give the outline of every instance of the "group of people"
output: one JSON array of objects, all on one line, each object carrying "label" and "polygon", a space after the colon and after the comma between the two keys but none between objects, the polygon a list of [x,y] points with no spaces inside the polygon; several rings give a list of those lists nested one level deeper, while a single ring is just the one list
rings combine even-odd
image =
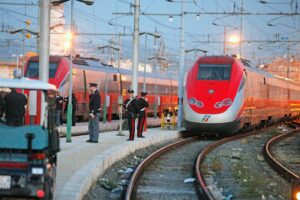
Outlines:
[{"label": "group of people", "polygon": [[[69,96],[64,98],[58,94],[60,93],[58,92],[57,91],[55,103],[56,103],[55,114],[56,112],[56,126],[60,126],[62,123],[62,117],[63,107],[63,103],[66,102],[65,108],[64,111],[67,112],[68,104],[69,100]],[[72,126],[74,126],[76,125],[76,121],[75,114],[77,106],[77,100],[73,92],[72,95],[72,100],[71,98],[72,104]]]},{"label": "group of people", "polygon": [[[146,117],[146,109],[149,105],[146,97],[147,93],[146,92],[142,92],[140,97],[135,96],[133,90],[129,89],[128,92],[131,96],[131,97],[125,100],[123,104],[128,121],[129,135],[129,141],[134,140],[135,130],[135,120],[138,116],[137,137],[145,137],[142,134],[145,121]],[[11,92],[3,98],[0,94],[0,120],[5,112],[5,117],[7,125],[14,126],[22,126],[24,123],[25,110],[25,106],[27,103],[27,99],[25,95],[16,91],[15,89],[11,89]],[[98,143],[99,133],[99,122],[101,107],[101,100],[100,95],[97,89],[97,83],[89,83],[90,87],[89,106],[89,122],[88,126],[89,134],[89,138],[86,142],[93,143]],[[67,105],[69,97],[64,98],[57,93],[56,98],[56,124],[57,126],[61,125],[61,117],[63,109],[63,103],[66,102],[65,110],[69,107]],[[77,100],[74,94],[72,92],[72,126],[75,126],[75,115],[77,104]]]},{"label": "group of people", "polygon": [[129,137],[128,141],[132,141],[134,140],[135,130],[135,120],[138,115],[138,118],[137,137],[145,138],[142,134],[146,117],[146,108],[150,107],[146,97],[147,93],[146,92],[142,92],[140,97],[139,98],[135,96],[134,95],[134,91],[130,89],[129,88],[128,93],[132,95],[129,99],[125,100],[124,104],[122,105],[124,106],[126,115],[127,115],[129,132]]},{"label": "group of people", "polygon": [[[136,97],[133,90],[129,89],[128,92],[132,96],[124,101],[123,106],[128,119],[129,137],[128,141],[133,141],[135,133],[135,120],[138,115],[137,136],[142,138],[144,137],[142,134],[145,121],[146,117],[146,109],[149,105],[146,97],[147,93],[142,91],[140,98]],[[99,133],[99,122],[101,107],[101,100],[100,95],[97,89],[97,83],[90,83],[89,110],[89,122],[88,126],[89,134],[89,138],[86,142],[93,143],[98,143]]]},{"label": "group of people", "polygon": [[5,112],[5,116],[6,124],[10,126],[22,126],[24,123],[25,110],[25,106],[27,103],[27,99],[25,95],[16,91],[17,90],[12,88],[9,94],[5,95],[4,98],[0,95],[0,120]]}]

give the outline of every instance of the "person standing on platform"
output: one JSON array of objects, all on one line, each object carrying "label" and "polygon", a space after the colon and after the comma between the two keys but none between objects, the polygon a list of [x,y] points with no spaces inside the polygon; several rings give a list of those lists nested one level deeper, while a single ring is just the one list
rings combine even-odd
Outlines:
[{"label": "person standing on platform", "polygon": [[56,102],[56,107],[55,111],[56,117],[56,125],[57,127],[61,125],[61,116],[63,108],[63,97],[59,95],[59,94],[57,91],[56,97],[55,104]]},{"label": "person standing on platform", "polygon": [[27,99],[25,95],[21,93],[18,93],[15,89],[11,89],[11,92],[4,97],[5,105],[6,109],[4,110],[6,111],[5,116],[6,121],[7,125],[12,126],[21,126],[24,124],[25,106],[27,103]]},{"label": "person standing on platform", "polygon": [[99,127],[100,110],[101,110],[100,106],[101,104],[101,100],[99,92],[97,90],[97,84],[95,83],[89,83],[90,85],[90,89],[91,93],[89,97],[90,101],[89,102],[89,124],[88,128],[89,132],[89,140],[85,141],[87,142],[94,143],[98,143],[99,133],[100,132]]},{"label": "person standing on platform", "polygon": [[1,119],[5,110],[5,103],[1,93],[0,94],[0,121],[1,123]]},{"label": "person standing on platform", "polygon": [[141,92],[141,97],[137,100],[138,114],[139,114],[138,119],[137,136],[143,138],[145,137],[142,134],[145,122],[146,117],[146,111],[145,111],[149,106],[149,104],[146,96],[147,94],[147,92]]},{"label": "person standing on platform", "polygon": [[134,91],[130,89],[128,89],[128,93],[132,96],[128,99],[126,99],[123,105],[125,109],[125,111],[128,121],[129,134],[129,138],[128,141],[132,141],[134,140],[135,128],[135,119],[137,111],[137,100],[135,96],[134,95]]},{"label": "person standing on platform", "polygon": [[[77,100],[73,92],[72,94],[72,101],[71,99],[72,103],[72,126],[76,126],[76,117],[75,117],[77,105]],[[69,97],[70,96],[66,97],[64,101],[66,102],[65,111],[67,114],[68,102]]]}]

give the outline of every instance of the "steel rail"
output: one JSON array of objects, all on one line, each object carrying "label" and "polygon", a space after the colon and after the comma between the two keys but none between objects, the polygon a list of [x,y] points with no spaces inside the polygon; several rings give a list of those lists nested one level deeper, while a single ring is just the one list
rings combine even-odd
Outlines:
[{"label": "steel rail", "polygon": [[231,142],[235,140],[250,136],[250,135],[254,135],[259,132],[257,131],[251,131],[253,132],[244,133],[236,135],[222,139],[216,142],[209,145],[205,148],[202,150],[197,159],[195,167],[196,174],[200,187],[203,191],[203,195],[209,200],[213,200],[215,199],[210,191],[207,186],[205,181],[203,177],[203,173],[201,172],[201,168],[200,168],[202,163],[208,154],[218,147],[226,143]]},{"label": "steel rail", "polygon": [[272,138],[265,144],[264,149],[264,155],[267,161],[279,174],[284,176],[288,181],[292,182],[295,180],[300,178],[300,176],[297,174],[293,172],[277,160],[272,154],[271,150],[271,146],[277,143],[283,139],[288,137],[294,134],[299,133],[300,129],[297,129],[286,133],[284,133]]},{"label": "steel rail", "polygon": [[140,163],[131,176],[131,177],[128,184],[125,197],[125,200],[129,200],[133,199],[133,194],[137,181],[141,174],[144,169],[154,160],[158,157],[174,148],[175,147],[183,145],[187,143],[189,143],[195,140],[196,137],[193,137],[189,138],[185,138],[161,148],[157,150],[151,154]]}]

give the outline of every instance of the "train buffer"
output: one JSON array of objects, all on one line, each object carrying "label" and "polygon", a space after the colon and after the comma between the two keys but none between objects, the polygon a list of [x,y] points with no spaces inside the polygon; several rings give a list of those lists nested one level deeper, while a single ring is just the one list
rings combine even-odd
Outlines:
[{"label": "train buffer", "polygon": [[161,129],[169,128],[168,129],[170,130],[171,128],[175,130],[175,129],[177,125],[176,118],[174,113],[170,113],[170,112],[165,116],[164,112],[163,114],[162,112],[161,121]]}]

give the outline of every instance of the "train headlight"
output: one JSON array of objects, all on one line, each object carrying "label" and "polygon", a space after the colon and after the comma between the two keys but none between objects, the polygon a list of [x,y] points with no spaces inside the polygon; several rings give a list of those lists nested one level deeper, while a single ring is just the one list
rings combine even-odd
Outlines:
[{"label": "train headlight", "polygon": [[222,102],[223,106],[228,106],[232,104],[232,100],[228,98],[226,100],[225,98]]},{"label": "train headlight", "polygon": [[221,108],[223,105],[223,103],[221,102],[216,102],[214,105],[215,108]]},{"label": "train headlight", "polygon": [[300,192],[297,192],[296,195],[296,199],[299,200],[300,200]]},{"label": "train headlight", "polygon": [[204,106],[203,102],[199,101],[197,101],[196,106],[199,108],[205,107]]},{"label": "train headlight", "polygon": [[197,102],[198,101],[194,98],[190,98],[189,100],[188,98],[188,103],[191,105],[195,105]]}]

